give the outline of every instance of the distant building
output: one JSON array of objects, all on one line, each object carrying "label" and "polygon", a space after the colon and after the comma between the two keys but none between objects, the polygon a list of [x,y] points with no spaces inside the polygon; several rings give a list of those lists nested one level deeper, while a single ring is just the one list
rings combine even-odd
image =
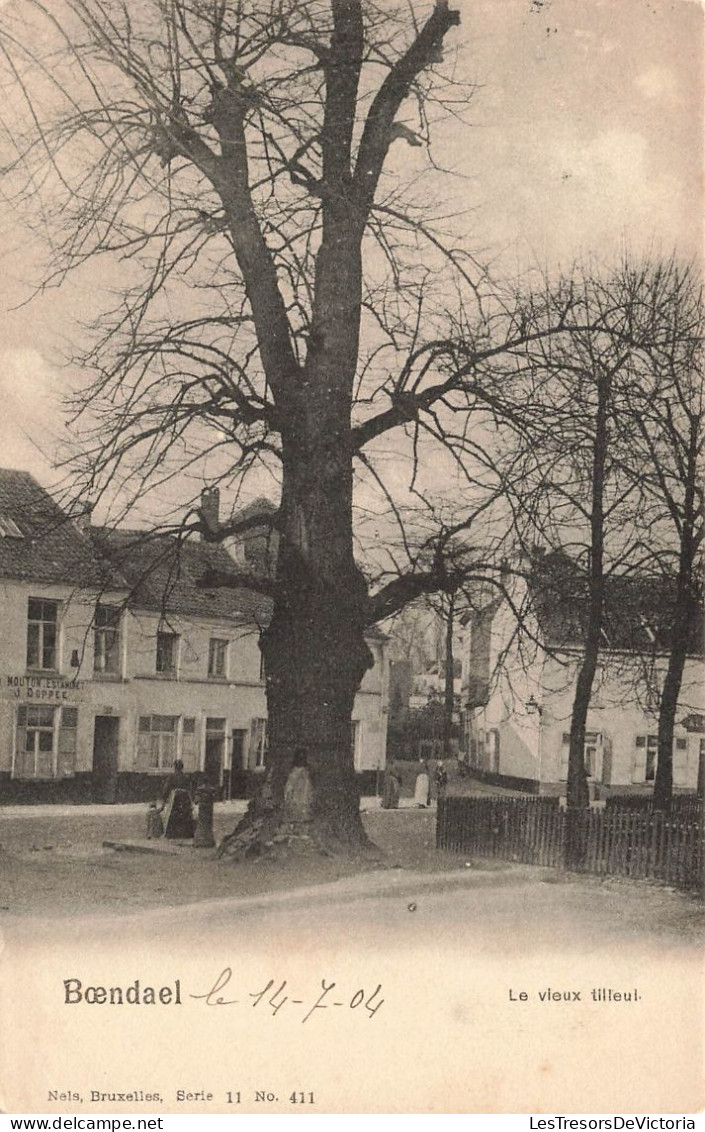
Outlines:
[{"label": "distant building", "polygon": [[[269,619],[270,602],[249,590],[205,589],[201,582],[208,569],[232,572],[237,566],[224,547],[136,531],[110,530],[73,523],[28,473],[0,469],[0,801],[116,801],[154,798],[176,757],[183,759],[187,772],[201,771],[227,796],[245,793],[250,778],[264,770],[267,746],[267,711],[258,635]],[[387,692],[384,636],[372,633],[369,643],[376,660],[356,698],[353,719],[355,769],[371,785],[385,758]],[[262,563],[260,550],[251,533],[244,555],[248,568]],[[202,502],[217,524],[218,495],[211,488]]]},{"label": "distant building", "polygon": [[[472,774],[488,782],[543,794],[566,794],[571,713],[587,612],[584,579],[567,556],[557,552],[535,562],[529,581],[529,612],[521,635],[508,604],[496,598],[468,616],[464,627],[461,734],[462,756]],[[608,578],[603,640],[586,728],[585,759],[592,794],[600,798],[612,793],[651,792],[656,771],[659,692],[668,658],[667,634],[670,617],[668,586],[657,578]],[[703,654],[702,611],[693,610],[690,647],[682,687],[674,739],[674,789],[692,791],[702,782],[705,753],[705,659]],[[525,595],[517,594],[514,606],[520,609]]]},{"label": "distant building", "polygon": [[[409,703],[411,708],[422,708],[431,704],[444,702],[446,689],[446,680],[443,665],[434,663],[427,671],[414,675],[412,681],[412,689]],[[454,693],[454,717],[459,710],[462,684],[461,671],[461,662],[457,661],[454,665],[453,689]]]}]

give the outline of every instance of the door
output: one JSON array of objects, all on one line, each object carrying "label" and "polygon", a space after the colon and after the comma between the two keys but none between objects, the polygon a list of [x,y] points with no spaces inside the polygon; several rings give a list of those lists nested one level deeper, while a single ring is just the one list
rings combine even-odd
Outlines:
[{"label": "door", "polygon": [[245,768],[245,760],[247,729],[233,729],[231,733],[231,757],[229,783],[229,798],[245,798],[247,794],[247,776]]},{"label": "door", "polygon": [[117,791],[119,735],[119,718],[111,716],[95,716],[92,770],[92,793],[94,801],[106,804],[115,804]]},{"label": "door", "polygon": [[207,718],[206,723],[206,731],[204,769],[204,775],[209,784],[217,790],[219,797],[222,786],[222,776],[224,763],[225,743],[225,720],[221,718]]}]

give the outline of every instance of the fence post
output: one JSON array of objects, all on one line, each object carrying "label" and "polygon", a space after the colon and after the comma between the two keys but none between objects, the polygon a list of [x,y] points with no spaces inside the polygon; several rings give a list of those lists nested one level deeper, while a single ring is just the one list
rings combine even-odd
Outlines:
[{"label": "fence post", "polygon": [[439,796],[437,804],[436,829],[436,850],[443,848],[443,835],[445,831],[445,798]]}]

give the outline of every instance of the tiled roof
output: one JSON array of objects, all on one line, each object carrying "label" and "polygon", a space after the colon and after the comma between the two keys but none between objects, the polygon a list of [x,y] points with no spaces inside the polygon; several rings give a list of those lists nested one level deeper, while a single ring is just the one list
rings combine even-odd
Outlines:
[{"label": "tiled roof", "polygon": [[[16,526],[22,538],[0,534],[0,576],[30,582],[61,583],[94,589],[103,587],[123,591],[133,607],[178,615],[246,620],[264,624],[271,615],[272,603],[270,598],[249,589],[205,588],[199,584],[209,570],[232,574],[238,567],[223,545],[185,540],[148,531],[88,527],[83,533],[50,496],[27,472],[0,469],[0,520],[6,519],[5,530],[11,533]],[[250,506],[249,515],[276,509],[267,500],[258,500]],[[365,630],[367,639],[384,641],[387,637],[374,625]],[[236,518],[248,517],[247,509]]]},{"label": "tiled roof", "polygon": [[[621,651],[650,652],[667,652],[670,648],[670,633],[673,620],[674,584],[664,577],[623,575],[606,577],[604,619],[601,648]],[[545,644],[555,647],[583,646],[588,619],[588,583],[584,569],[562,551],[554,551],[534,560],[530,581],[533,607],[537,615]],[[690,638],[687,649],[691,655],[701,655],[705,652],[704,625],[704,610],[694,601],[690,619]]]},{"label": "tiled roof", "polygon": [[250,503],[244,506],[231,516],[232,522],[238,522],[252,518],[261,516],[263,520],[263,526],[268,526],[267,519],[277,513],[278,508],[273,502],[265,497],[260,496]]},{"label": "tiled roof", "polygon": [[204,589],[199,583],[208,570],[231,573],[238,569],[227,551],[220,545],[191,541],[181,541],[173,536],[160,535],[147,531],[111,530],[94,526],[91,531],[96,548],[126,579],[130,589],[130,603],[137,607],[168,613],[203,617],[266,620],[271,613],[271,601],[266,597],[250,590],[224,588]]},{"label": "tiled roof", "polygon": [[12,533],[13,524],[21,534],[21,538],[4,535],[0,537],[0,577],[44,583],[63,583],[93,587],[110,584],[112,588],[122,588],[121,580],[109,576],[90,539],[84,536],[42,487],[27,472],[0,468],[0,519],[6,519],[5,530]]}]

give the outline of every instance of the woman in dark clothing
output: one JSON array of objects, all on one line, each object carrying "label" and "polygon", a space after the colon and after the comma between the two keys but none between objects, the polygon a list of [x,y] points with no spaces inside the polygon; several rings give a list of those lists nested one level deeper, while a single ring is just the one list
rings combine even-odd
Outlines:
[{"label": "woman in dark clothing", "polygon": [[164,836],[169,839],[189,839],[194,837],[194,824],[188,776],[184,773],[182,760],[175,760],[173,772],[166,781],[163,793],[163,806]]}]

